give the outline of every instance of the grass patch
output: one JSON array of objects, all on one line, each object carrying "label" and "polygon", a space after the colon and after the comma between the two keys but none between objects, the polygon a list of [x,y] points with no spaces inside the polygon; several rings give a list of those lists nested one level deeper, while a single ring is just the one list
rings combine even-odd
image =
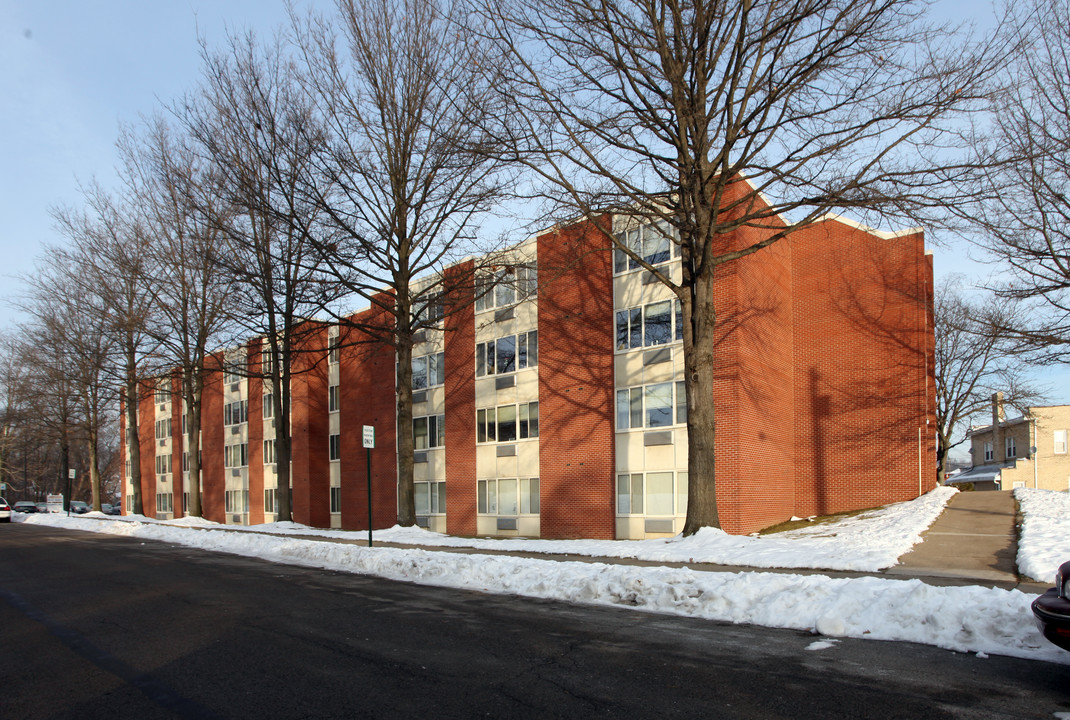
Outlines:
[{"label": "grass patch", "polygon": [[858,516],[877,510],[881,509],[885,506],[879,506],[874,508],[869,508],[816,517],[812,519],[791,520],[767,527],[759,531],[759,535],[765,535],[778,533],[797,529],[805,527],[811,527],[836,523],[841,519]]}]

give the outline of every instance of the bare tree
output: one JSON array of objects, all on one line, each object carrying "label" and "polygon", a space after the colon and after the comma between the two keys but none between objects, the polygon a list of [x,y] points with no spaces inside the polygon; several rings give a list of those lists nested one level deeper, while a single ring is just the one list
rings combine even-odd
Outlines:
[{"label": "bare tree", "polygon": [[342,315],[338,321],[394,348],[397,357],[396,406],[398,465],[398,523],[415,524],[412,360],[414,337],[421,329],[439,328],[444,314],[461,309],[460,296],[472,297],[472,272],[445,271],[475,250],[479,220],[503,194],[502,163],[479,147],[488,119],[502,107],[492,93],[498,63],[488,61],[486,44],[473,36],[460,40],[458,26],[462,10],[456,3],[434,0],[338,0],[341,39],[333,37],[333,22],[323,18],[293,19],[309,67],[305,77],[327,123],[330,139],[319,158],[320,183],[310,187],[310,197],[324,216],[326,244],[319,245],[333,277],[343,288],[368,302],[383,321],[359,324],[353,316]]},{"label": "bare tree", "polygon": [[298,70],[280,38],[264,46],[251,34],[231,37],[224,52],[203,51],[204,84],[200,95],[186,103],[180,114],[204,159],[212,166],[215,180],[212,190],[221,202],[210,214],[226,250],[216,257],[233,280],[232,315],[247,334],[263,338],[263,363],[241,363],[237,372],[264,378],[274,412],[278,520],[290,521],[291,379],[298,370],[298,355],[324,357],[325,344],[312,341],[321,325],[306,321],[345,290],[325,277],[316,247],[320,210],[305,198],[312,175],[312,157],[325,140],[317,118],[298,81]]},{"label": "bare tree", "polygon": [[123,404],[126,457],[132,489],[132,505],[127,512],[142,514],[144,510],[141,490],[140,449],[137,415],[144,359],[156,348],[151,332],[156,317],[149,281],[151,257],[150,241],[137,219],[133,208],[120,197],[112,195],[95,183],[83,189],[86,205],[83,210],[56,209],[53,213],[60,231],[71,241],[67,260],[74,269],[71,280],[77,284],[78,292],[97,298],[97,306],[107,332],[118,342],[115,351],[119,359],[108,366],[113,373],[110,380],[120,387]]},{"label": "bare tree", "polygon": [[1006,331],[1010,318],[1016,316],[1014,304],[993,296],[980,300],[968,299],[961,276],[947,276],[937,288],[935,298],[935,361],[937,440],[937,481],[943,484],[948,452],[967,438],[958,431],[990,408],[990,397],[994,392],[1003,391],[1006,402],[1026,413],[1027,406],[1043,399],[1043,392],[1028,377],[1028,366],[1017,351],[1016,344]]},{"label": "bare tree", "polygon": [[1001,295],[1022,300],[1021,311],[1004,330],[1030,348],[1045,348],[1039,360],[1050,363],[1070,362],[1070,144],[1070,7],[1065,0],[1034,0],[1016,5],[1004,25],[1018,29],[1026,46],[1009,67],[1008,89],[995,106],[995,145],[1008,161],[1000,165],[988,176],[993,190],[978,211],[969,205],[971,219],[981,223],[983,230],[982,243],[1009,272],[1010,280],[996,288]]},{"label": "bare tree", "polygon": [[[502,152],[526,163],[542,182],[541,196],[559,213],[588,219],[620,253],[667,285],[682,304],[688,443],[689,487],[685,535],[719,523],[715,486],[714,347],[718,320],[714,307],[714,281],[725,265],[769,246],[832,211],[850,210],[879,217],[917,217],[952,200],[950,179],[960,180],[976,167],[969,133],[969,112],[982,109],[988,81],[1004,59],[999,51],[948,29],[927,24],[924,3],[890,0],[514,0],[484,4],[476,30],[493,34],[515,75],[500,86],[509,106],[496,130]],[[601,221],[607,213],[649,224],[682,255],[682,280],[674,283],[668,271]]]},{"label": "bare tree", "polygon": [[149,330],[161,350],[157,369],[169,380],[173,372],[179,372],[187,438],[184,449],[189,474],[187,515],[202,517],[200,433],[207,357],[223,341],[231,324],[230,300],[235,281],[221,264],[224,237],[217,224],[223,201],[216,196],[212,172],[184,140],[161,117],[149,121],[140,134],[127,130],[120,144],[125,160],[125,176],[131,195],[136,198],[140,225],[153,242],[145,248],[147,259],[146,288],[159,319]]}]

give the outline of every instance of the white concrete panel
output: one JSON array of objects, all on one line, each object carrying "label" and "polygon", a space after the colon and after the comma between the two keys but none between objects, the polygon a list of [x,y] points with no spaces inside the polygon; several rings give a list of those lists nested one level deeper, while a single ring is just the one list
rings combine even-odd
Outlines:
[{"label": "white concrete panel", "polygon": [[518,520],[518,530],[517,535],[529,537],[539,537],[541,530],[541,520],[539,516],[521,516]]},{"label": "white concrete panel", "polygon": [[518,477],[518,459],[515,455],[511,457],[498,457],[496,465],[496,473],[493,477],[504,478],[511,478]]},{"label": "white concrete panel", "polygon": [[538,440],[531,440],[517,443],[517,461],[518,477],[539,477],[540,473],[539,457],[540,453]]}]

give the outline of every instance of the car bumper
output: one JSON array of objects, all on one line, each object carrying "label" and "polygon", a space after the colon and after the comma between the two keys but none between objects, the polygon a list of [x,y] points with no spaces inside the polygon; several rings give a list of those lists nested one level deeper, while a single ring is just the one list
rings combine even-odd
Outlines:
[{"label": "car bumper", "polygon": [[1064,649],[1070,650],[1070,600],[1059,597],[1056,589],[1052,588],[1032,602],[1031,606],[1037,627],[1047,640]]}]

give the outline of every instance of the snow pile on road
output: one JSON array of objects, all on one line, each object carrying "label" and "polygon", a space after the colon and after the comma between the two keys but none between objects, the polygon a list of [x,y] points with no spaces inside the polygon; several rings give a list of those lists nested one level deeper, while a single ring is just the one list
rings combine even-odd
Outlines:
[{"label": "snow pile on road", "polygon": [[1023,523],[1020,533],[1017,562],[1020,573],[1042,582],[1053,582],[1057,568],[1064,562],[1070,561],[1070,493],[1046,490],[1021,488],[1013,491],[1023,517]]},{"label": "snow pile on road", "polygon": [[[1029,604],[1033,597],[1020,592],[976,587],[933,587],[916,580],[893,580],[878,578],[833,579],[826,576],[755,572],[700,572],[688,569],[522,558],[509,556],[439,552],[413,548],[373,547],[275,534],[177,527],[167,523],[122,522],[88,516],[27,515],[21,521],[149,539],[292,564],[372,575],[403,581],[581,603],[620,606],[638,610],[810,631],[828,637],[850,637],[919,642],[962,652],[1005,655],[1070,664],[1070,655],[1045,641],[1034,627]],[[814,538],[799,537],[796,541],[802,553]]]},{"label": "snow pile on road", "polygon": [[[634,559],[657,562],[705,563],[765,568],[814,569],[871,572],[891,567],[920,540],[921,533],[938,517],[957,489],[942,486],[914,500],[895,504],[856,515],[791,531],[762,536],[734,536],[712,528],[702,529],[693,536],[635,541],[609,540],[558,540],[454,537],[418,528],[394,528],[373,532],[374,539],[381,542],[436,547],[460,547],[509,552],[526,552]],[[316,529],[290,522],[247,526],[226,526],[230,529],[290,536],[300,535],[353,540],[367,539],[367,532]],[[181,526],[208,527],[214,525],[199,518],[183,518],[159,522],[142,516],[123,516],[114,519]]]}]

